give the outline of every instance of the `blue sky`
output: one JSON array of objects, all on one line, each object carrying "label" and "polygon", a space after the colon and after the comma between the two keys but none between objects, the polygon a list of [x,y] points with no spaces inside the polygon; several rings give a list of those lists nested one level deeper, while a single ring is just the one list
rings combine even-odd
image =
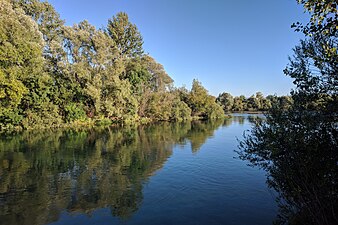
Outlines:
[{"label": "blue sky", "polygon": [[144,39],[144,50],[161,63],[169,74],[175,81],[175,85],[190,88],[192,80],[196,78],[209,90],[210,94],[217,96],[220,92],[228,92],[234,95],[244,94],[248,96],[260,90],[265,95],[271,94],[286,95],[293,87],[292,80],[283,74],[283,70],[288,62],[288,56],[292,55],[292,49],[303,36],[293,31],[290,27],[293,22],[308,20],[301,5],[297,5],[296,0],[97,0],[93,1],[85,0],[48,0],[66,21],[66,25],[72,25],[86,19],[98,28],[104,27],[109,19],[118,12],[122,11],[128,14],[132,23],[136,24]]}]

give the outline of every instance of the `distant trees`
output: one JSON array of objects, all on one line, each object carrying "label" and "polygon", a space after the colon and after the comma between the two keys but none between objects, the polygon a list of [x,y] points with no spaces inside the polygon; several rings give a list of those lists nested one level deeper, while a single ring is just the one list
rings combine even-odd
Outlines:
[{"label": "distant trees", "polygon": [[249,111],[253,112],[260,111],[267,111],[273,107],[280,108],[286,108],[292,105],[293,100],[291,96],[282,96],[270,95],[265,98],[261,92],[257,92],[256,94],[251,96],[247,98],[243,95],[234,97],[229,93],[222,92],[216,99],[216,102],[221,105],[225,113],[230,112],[234,112]]},{"label": "distant trees", "polygon": [[[230,93],[226,93],[224,92],[220,94],[219,95],[216,100],[217,102],[221,104],[223,109],[225,112],[232,111],[232,110],[234,106],[234,98]],[[237,110],[240,111],[242,110]]]},{"label": "distant trees", "polygon": [[220,107],[199,82],[194,81],[192,91],[180,92],[184,89],[174,88],[172,79],[155,59],[144,53],[142,37],[136,26],[130,22],[127,13],[119,13],[108,20],[107,28],[97,29],[86,20],[72,26],[66,26],[52,6],[47,2],[36,0],[0,0],[0,7],[0,114],[0,130],[29,128],[52,127],[61,126],[65,123],[93,123],[101,120],[105,123],[168,120],[187,120],[193,117],[212,118],[221,116]]},{"label": "distant trees", "polygon": [[242,95],[238,97],[234,97],[234,102],[232,107],[233,111],[244,111],[246,109],[246,105],[245,103],[246,97]]},{"label": "distant trees", "polygon": [[192,110],[192,115],[194,116],[206,118],[217,118],[222,116],[223,112],[221,106],[216,103],[216,99],[212,96],[209,95],[208,92],[201,84],[198,80],[193,80],[191,92],[188,94],[187,99],[187,103]]}]

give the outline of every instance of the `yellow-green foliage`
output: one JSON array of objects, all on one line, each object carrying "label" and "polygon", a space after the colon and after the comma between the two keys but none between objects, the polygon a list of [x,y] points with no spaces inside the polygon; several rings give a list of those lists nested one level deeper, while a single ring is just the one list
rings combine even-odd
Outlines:
[{"label": "yellow-green foliage", "polygon": [[42,35],[39,31],[35,22],[20,9],[13,9],[12,5],[7,1],[2,0],[0,3],[0,83],[0,130],[17,127],[20,123],[23,117],[21,113],[21,104],[23,99],[28,95],[30,90],[27,87],[28,82],[41,71],[43,61],[42,54],[43,42]]},{"label": "yellow-green foliage", "polygon": [[187,96],[187,103],[192,110],[192,115],[194,116],[212,119],[222,117],[224,114],[222,107],[218,104],[216,102],[216,98],[208,94],[208,92],[202,85],[199,81],[195,80],[194,79],[192,86],[192,88],[190,92]]},{"label": "yellow-green foliage", "polygon": [[0,107],[4,107],[9,108],[16,107],[20,104],[21,100],[26,92],[27,94],[27,89],[20,80],[18,80],[14,78],[9,78],[5,76],[4,72],[0,70],[0,88],[1,86],[0,93]]},{"label": "yellow-green foliage", "polygon": [[150,56],[144,54],[142,37],[136,26],[130,22],[127,14],[119,13],[108,21],[106,29],[97,29],[86,20],[72,26],[66,26],[52,6],[47,2],[42,2],[38,0],[0,0],[0,130],[16,128],[22,128],[26,129],[63,126],[70,123],[84,123],[88,121],[94,121],[98,124],[110,124],[114,122],[122,122],[126,124],[149,121],[189,120],[192,116],[200,116],[204,118],[215,118],[220,116],[219,106],[215,102],[215,98],[209,95],[205,89],[198,83],[194,84],[191,92],[183,93],[173,88],[173,80],[166,72],[163,66]]},{"label": "yellow-green foliage", "polygon": [[191,110],[186,103],[180,100],[179,96],[175,93],[171,92],[156,92],[151,94],[149,98],[147,106],[145,112],[145,116],[154,120],[166,121],[173,120],[177,121],[186,120],[191,118]]}]

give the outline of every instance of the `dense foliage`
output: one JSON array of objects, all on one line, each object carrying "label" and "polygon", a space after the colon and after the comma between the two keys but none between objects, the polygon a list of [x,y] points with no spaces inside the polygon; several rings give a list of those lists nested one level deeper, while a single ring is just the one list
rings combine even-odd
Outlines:
[{"label": "dense foliage", "polygon": [[119,13],[112,17],[105,28],[97,29],[86,21],[81,22],[72,26],[66,26],[52,6],[47,2],[42,2],[38,0],[0,0],[0,130],[17,129],[24,129],[61,126],[72,123],[101,123],[167,120],[186,120],[196,116],[206,118],[212,118],[224,116],[214,97],[210,96],[200,83],[194,80],[192,90],[178,89],[173,87],[173,80],[165,71],[162,65],[149,55],[144,54],[142,37],[136,26],[130,22],[127,13]]},{"label": "dense foliage", "polygon": [[280,209],[279,224],[308,224],[329,225],[338,224],[338,144],[338,51],[338,34],[337,30],[338,18],[337,2],[333,0],[321,1],[315,0],[297,1],[304,5],[305,10],[309,12],[311,16],[310,22],[304,25],[297,23],[293,25],[297,31],[301,31],[305,34],[305,38],[294,50],[294,55],[284,72],[293,79],[296,87],[291,93],[294,103],[287,109],[274,108],[270,110],[266,120],[259,121],[256,125],[240,144],[241,149],[239,153],[241,158],[249,161],[251,165],[259,166],[268,172],[268,184],[280,193]]}]

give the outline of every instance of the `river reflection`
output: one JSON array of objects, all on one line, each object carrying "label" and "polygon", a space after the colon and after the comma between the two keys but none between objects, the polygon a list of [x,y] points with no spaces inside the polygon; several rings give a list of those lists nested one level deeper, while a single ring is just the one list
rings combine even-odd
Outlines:
[{"label": "river reflection", "polygon": [[127,219],[137,211],[143,199],[142,189],[143,185],[152,174],[161,167],[172,154],[174,145],[184,145],[189,142],[192,150],[195,153],[223,122],[222,120],[210,122],[170,123],[135,127],[113,128],[98,128],[86,130],[61,130],[53,132],[26,132],[14,136],[4,137],[0,140],[0,224],[12,225],[16,224],[39,225],[57,221],[62,211],[84,213],[89,215],[95,210],[101,208],[109,208],[111,214],[122,219]]}]

